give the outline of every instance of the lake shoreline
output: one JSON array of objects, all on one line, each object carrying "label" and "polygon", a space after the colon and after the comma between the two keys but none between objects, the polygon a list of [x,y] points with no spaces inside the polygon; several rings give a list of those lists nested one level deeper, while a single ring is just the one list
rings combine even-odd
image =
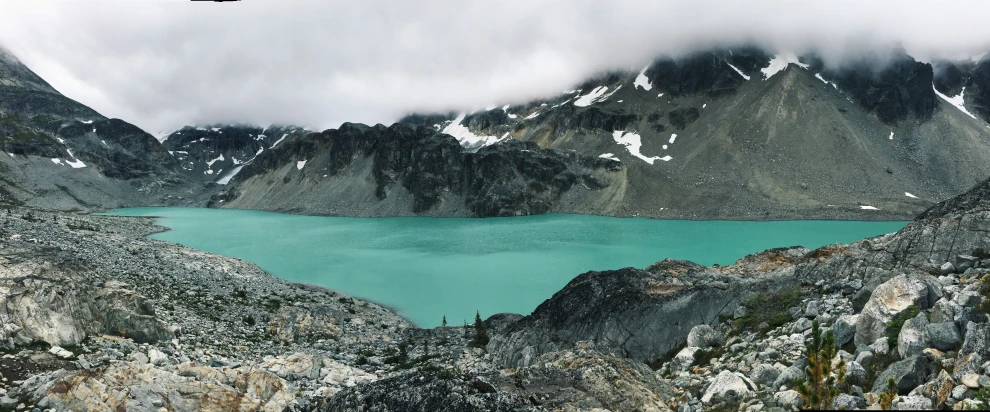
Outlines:
[{"label": "lake shoreline", "polygon": [[172,229],[167,232],[152,233],[150,237],[252,262],[275,276],[289,281],[338,289],[394,310],[420,327],[437,326],[445,315],[452,324],[472,319],[476,310],[487,316],[496,313],[527,314],[580,273],[624,267],[646,267],[665,257],[695,261],[707,265],[730,265],[743,256],[768,249],[801,244],[810,248],[883,234],[899,229],[904,222],[820,221],[711,221],[614,218],[588,215],[554,214],[492,219],[408,217],[375,218],[306,216],[247,210],[184,208],[141,208],[121,210],[108,215],[157,216],[155,224]]}]

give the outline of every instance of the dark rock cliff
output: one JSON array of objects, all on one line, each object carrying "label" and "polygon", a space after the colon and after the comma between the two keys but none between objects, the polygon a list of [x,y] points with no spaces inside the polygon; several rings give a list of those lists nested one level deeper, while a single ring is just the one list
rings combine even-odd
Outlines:
[{"label": "dark rock cliff", "polygon": [[887,63],[871,59],[852,62],[828,73],[829,77],[834,78],[840,89],[851,95],[856,102],[868,111],[876,114],[883,123],[894,124],[912,117],[922,122],[930,118],[935,110],[937,97],[932,88],[934,76],[931,64],[918,62],[901,51]]},{"label": "dark rock cliff", "polygon": [[473,216],[503,216],[547,213],[564,193],[578,184],[590,189],[600,189],[606,185],[595,173],[619,170],[621,164],[610,160],[539,148],[535,143],[510,140],[502,143],[485,147],[473,153],[465,151],[453,137],[439,132],[433,127],[397,123],[389,127],[380,125],[369,126],[347,123],[338,129],[292,138],[275,150],[262,153],[234,179],[231,187],[215,196],[209,204],[216,206],[236,200],[242,196],[253,196],[245,182],[268,175],[306,158],[305,170],[316,170],[330,180],[357,170],[366,159],[371,161],[370,176],[374,183],[374,197],[380,201],[390,198],[399,189],[412,196],[409,213],[421,213],[436,208],[448,194],[458,197]]}]

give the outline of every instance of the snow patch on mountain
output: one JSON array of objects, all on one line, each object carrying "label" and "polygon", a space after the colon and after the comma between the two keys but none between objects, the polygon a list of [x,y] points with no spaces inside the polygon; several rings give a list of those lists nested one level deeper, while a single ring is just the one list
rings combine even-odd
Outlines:
[{"label": "snow patch on mountain", "polygon": [[959,95],[951,97],[949,97],[940,92],[935,88],[933,83],[933,89],[938,96],[947,102],[951,104],[956,107],[963,112],[976,120],[977,117],[971,113],[965,108],[964,103],[964,97],[965,87],[962,88]]},{"label": "snow patch on mountain", "polygon": [[289,133],[285,133],[273,144],[272,144],[271,148],[275,148],[279,143],[285,139],[288,134]]},{"label": "snow patch on mountain", "polygon": [[296,166],[298,170],[302,170],[306,164],[307,162],[307,160],[303,160],[301,161],[297,161]]},{"label": "snow patch on mountain", "polygon": [[517,115],[509,113],[507,110],[510,106],[511,105],[506,105],[502,107],[503,112],[505,112],[510,119],[514,119],[518,117]]},{"label": "snow patch on mountain", "polygon": [[742,71],[733,65],[728,63],[727,62],[728,65],[747,81],[751,79],[751,77],[747,75]]},{"label": "snow patch on mountain", "polygon": [[208,161],[206,163],[209,168],[212,168],[212,166],[215,162],[220,161],[224,161],[225,159],[222,153],[216,158]]},{"label": "snow patch on mountain", "polygon": [[475,149],[495,143],[502,139],[495,136],[491,136],[477,135],[472,132],[465,126],[461,125],[466,115],[465,113],[460,113],[457,118],[450,122],[441,132],[449,135],[455,138],[463,147]]},{"label": "snow patch on mountain", "polygon": [[810,66],[800,62],[795,54],[791,53],[777,54],[770,62],[768,67],[761,69],[761,71],[764,75],[764,80],[768,79],[777,73],[786,69],[790,64],[794,64],[806,69]]},{"label": "snow patch on mountain", "polygon": [[601,158],[617,161],[621,161],[612,153],[605,153],[598,156]]},{"label": "snow patch on mountain", "polygon": [[634,89],[637,89],[641,87],[646,91],[650,91],[652,89],[652,85],[650,81],[646,75],[645,76],[645,71],[649,68],[651,64],[648,64],[641,70],[637,76],[634,81]]},{"label": "snow patch on mountain", "polygon": [[234,168],[226,175],[216,181],[217,184],[224,185],[228,184],[232,178],[238,174],[242,169],[245,165],[239,165]]},{"label": "snow patch on mountain", "polygon": [[608,86],[599,86],[587,94],[579,97],[578,99],[574,101],[574,105],[580,107],[585,107],[595,103],[604,102],[612,95],[618,91],[622,87],[620,85],[610,93],[606,94],[609,88]]},{"label": "snow patch on mountain", "polygon": [[614,131],[613,134],[613,138],[617,143],[625,146],[630,154],[652,165],[656,160],[667,161],[672,160],[672,157],[668,156],[660,157],[659,156],[647,157],[640,152],[642,144],[640,135],[634,132]]}]

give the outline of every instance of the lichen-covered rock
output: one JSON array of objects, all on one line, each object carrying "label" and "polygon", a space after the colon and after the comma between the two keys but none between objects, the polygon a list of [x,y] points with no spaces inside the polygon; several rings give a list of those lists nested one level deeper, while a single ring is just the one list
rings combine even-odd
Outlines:
[{"label": "lichen-covered rock", "polygon": [[915,317],[905,321],[898,335],[897,346],[898,352],[903,358],[921,353],[923,350],[931,346],[931,340],[927,331],[928,321],[925,313],[920,313]]},{"label": "lichen-covered rock", "polygon": [[739,400],[749,395],[758,389],[755,384],[748,382],[748,379],[736,373],[729,371],[721,371],[715,378],[705,391],[701,398],[702,402],[707,404]]},{"label": "lichen-covered rock", "polygon": [[873,384],[872,392],[877,393],[883,392],[886,388],[888,378],[893,378],[900,394],[906,394],[923,382],[927,373],[929,365],[927,359],[923,356],[919,355],[907,358],[892,364],[877,377]]},{"label": "lichen-covered rock", "polygon": [[893,405],[896,410],[928,410],[932,409],[932,401],[926,397],[918,396],[903,396],[895,398]]},{"label": "lichen-covered rock", "polygon": [[774,366],[766,364],[759,364],[754,367],[750,374],[750,379],[758,383],[765,385],[773,384],[780,375],[782,371]]},{"label": "lichen-covered rock", "polygon": [[684,371],[690,369],[694,361],[696,352],[698,352],[702,348],[688,346],[678,352],[670,362],[670,367],[672,371]]},{"label": "lichen-covered rock", "polygon": [[305,338],[314,340],[339,335],[342,329],[337,324],[342,322],[346,312],[341,306],[317,305],[315,306],[285,306],[279,309],[268,325],[266,330],[270,334],[283,341],[294,341],[300,338]]},{"label": "lichen-covered rock", "polygon": [[687,337],[687,346],[692,347],[705,348],[722,345],[723,341],[722,334],[714,330],[708,325],[697,325],[692,328]]},{"label": "lichen-covered rock", "polygon": [[19,390],[20,394],[37,400],[37,407],[61,410],[100,411],[111,410],[155,410],[167,403],[177,410],[226,411],[280,411],[296,398],[286,383],[269,374],[255,371],[239,375],[242,390],[200,377],[184,376],[157,368],[150,364],[119,363],[99,370],[70,372],[63,370],[33,377],[25,382]]},{"label": "lichen-covered rock", "polygon": [[852,410],[866,407],[867,403],[865,399],[861,397],[843,393],[840,393],[833,401],[833,408],[840,410]]},{"label": "lichen-covered rock", "polygon": [[932,323],[926,326],[926,330],[931,342],[932,346],[942,351],[955,350],[962,341],[955,323],[951,322]]},{"label": "lichen-covered rock", "polygon": [[846,314],[838,317],[831,327],[834,337],[835,344],[840,347],[843,346],[849,342],[855,337],[856,325],[860,315],[852,315]]},{"label": "lichen-covered rock", "polygon": [[924,280],[902,274],[880,285],[875,289],[858,318],[855,339],[856,344],[869,344],[885,334],[887,324],[895,317],[913,305],[918,306],[923,309],[930,307],[938,299],[930,299],[930,294],[934,295],[929,286]]}]

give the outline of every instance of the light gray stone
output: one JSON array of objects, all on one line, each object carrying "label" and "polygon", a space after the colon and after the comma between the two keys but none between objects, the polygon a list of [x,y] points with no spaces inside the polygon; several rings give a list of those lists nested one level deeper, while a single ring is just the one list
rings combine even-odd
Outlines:
[{"label": "light gray stone", "polygon": [[165,353],[153,348],[148,351],[148,356],[149,362],[157,366],[164,365],[168,361],[168,357]]},{"label": "light gray stone", "polygon": [[839,316],[831,327],[835,340],[835,345],[842,347],[853,339],[855,335],[857,320],[858,322],[859,315],[847,315]]},{"label": "light gray stone", "polygon": [[747,311],[748,310],[744,307],[746,306],[738,305],[740,306],[737,306],[733,313],[733,317],[734,319],[738,319],[746,315]]},{"label": "light gray stone", "polygon": [[772,385],[781,373],[781,370],[773,366],[765,364],[757,364],[749,374],[751,380],[760,384],[767,385]]},{"label": "light gray stone", "polygon": [[931,346],[931,342],[926,329],[928,322],[926,315],[920,312],[916,317],[905,321],[898,335],[898,352],[903,358],[921,353],[924,349]]},{"label": "light gray stone", "polygon": [[791,333],[798,333],[803,332],[812,328],[813,322],[806,318],[801,318],[792,324],[791,329]]},{"label": "light gray stone", "polygon": [[894,406],[896,410],[928,410],[932,409],[932,401],[926,397],[920,396],[902,396],[896,398],[894,402]]},{"label": "light gray stone", "polygon": [[982,301],[982,297],[975,291],[962,291],[954,297],[953,301],[960,306],[965,307],[973,307],[977,305]]},{"label": "light gray stone", "polygon": [[671,371],[688,371],[694,362],[696,352],[698,352],[702,348],[688,346],[678,352],[670,362],[670,367]]},{"label": "light gray stone", "polygon": [[956,271],[956,269],[954,265],[950,262],[946,262],[939,266],[939,272],[941,275],[945,275],[949,274],[957,272]]},{"label": "light gray stone", "polygon": [[955,312],[954,307],[958,306],[943,297],[933,305],[931,320],[934,323],[953,322]]},{"label": "light gray stone", "polygon": [[773,387],[775,388],[779,388],[783,386],[793,385],[797,379],[801,379],[805,377],[805,374],[801,366],[791,366],[785,369],[784,369],[774,382]]},{"label": "light gray stone", "polygon": [[867,377],[867,372],[864,367],[855,361],[851,361],[846,363],[846,375],[848,379],[858,382],[864,381]]},{"label": "light gray stone", "polygon": [[874,357],[873,352],[869,351],[862,351],[856,356],[855,361],[864,367],[868,367],[871,363]]},{"label": "light gray stone", "polygon": [[960,350],[960,355],[970,354],[972,353],[979,354],[982,359],[986,359],[990,358],[990,323],[980,323],[968,322],[962,346]]},{"label": "light gray stone", "polygon": [[804,313],[804,316],[809,317],[807,318],[813,319],[820,315],[820,303],[816,300],[812,300],[807,303]]},{"label": "light gray stone", "polygon": [[723,342],[723,338],[722,334],[714,330],[708,325],[697,325],[691,329],[687,337],[687,346],[692,347],[706,348],[721,345]]},{"label": "light gray stone", "polygon": [[888,341],[886,337],[880,337],[875,340],[870,346],[871,351],[876,354],[881,354],[879,355],[887,354],[890,350]]},{"label": "light gray stone", "polygon": [[875,288],[863,309],[857,321],[855,340],[856,344],[874,342],[877,338],[885,336],[887,325],[898,315],[913,305],[925,310],[937,301],[937,296],[941,296],[941,288],[937,286],[930,286],[929,283],[936,283],[932,277],[930,282],[914,276],[910,277],[902,274],[889,280]]},{"label": "light gray stone", "polygon": [[725,370],[722,370],[715,378],[705,391],[701,399],[703,403],[709,404],[727,401],[733,401],[741,399],[753,393],[757,389],[749,384],[740,374]]},{"label": "light gray stone", "polygon": [[959,400],[964,399],[968,397],[969,389],[966,385],[961,385],[961,384],[954,387],[951,393],[952,398]]},{"label": "light gray stone", "polygon": [[866,399],[857,396],[841,393],[833,400],[833,408],[840,410],[851,410],[859,408],[865,408],[867,405]]}]

